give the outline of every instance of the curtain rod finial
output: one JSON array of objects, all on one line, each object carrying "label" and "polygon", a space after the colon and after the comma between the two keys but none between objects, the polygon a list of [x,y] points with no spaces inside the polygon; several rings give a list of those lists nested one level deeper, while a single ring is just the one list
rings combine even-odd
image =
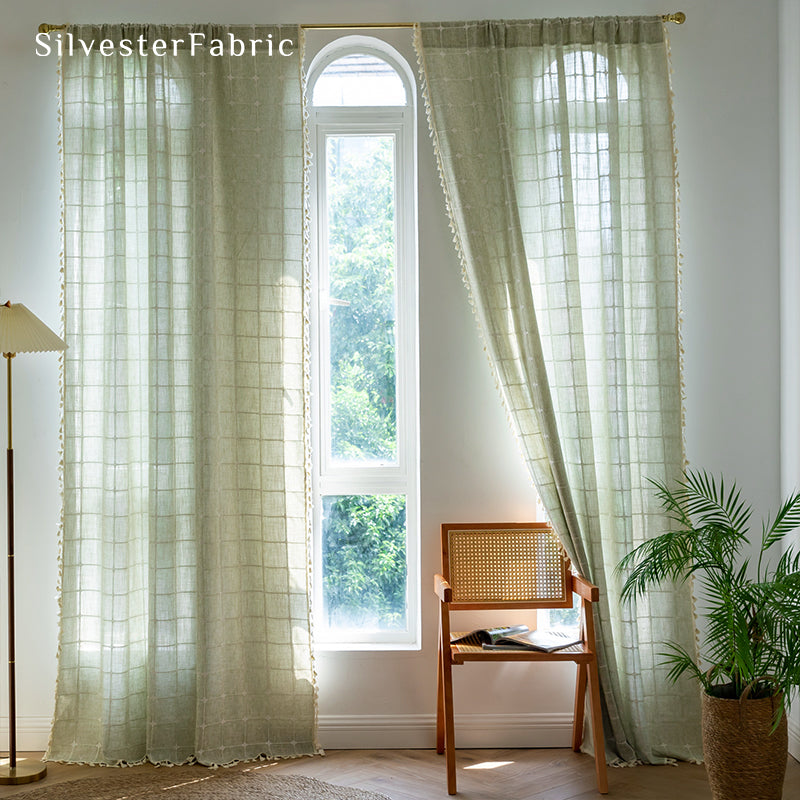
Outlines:
[{"label": "curtain rod finial", "polygon": [[41,23],[38,28],[38,32],[48,34],[57,31],[65,30],[67,27],[67,25],[57,25],[46,23]]},{"label": "curtain rod finial", "polygon": [[670,14],[666,14],[662,16],[663,21],[668,22],[672,22],[679,25],[685,23],[686,19],[686,14],[681,11],[674,13]]}]

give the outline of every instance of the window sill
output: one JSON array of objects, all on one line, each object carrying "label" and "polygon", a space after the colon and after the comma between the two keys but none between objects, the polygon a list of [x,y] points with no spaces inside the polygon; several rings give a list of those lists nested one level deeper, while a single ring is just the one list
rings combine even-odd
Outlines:
[{"label": "window sill", "polygon": [[359,652],[392,652],[405,651],[410,652],[421,651],[421,644],[418,642],[400,643],[384,642],[315,642],[313,648],[316,653]]}]

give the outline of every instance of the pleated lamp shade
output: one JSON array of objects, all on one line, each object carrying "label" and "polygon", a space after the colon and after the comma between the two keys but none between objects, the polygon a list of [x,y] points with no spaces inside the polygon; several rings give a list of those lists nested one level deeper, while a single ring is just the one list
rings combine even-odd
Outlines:
[{"label": "pleated lamp shade", "polygon": [[9,302],[0,306],[0,353],[38,352],[61,351],[66,350],[66,343],[24,305],[20,303],[13,304]]}]

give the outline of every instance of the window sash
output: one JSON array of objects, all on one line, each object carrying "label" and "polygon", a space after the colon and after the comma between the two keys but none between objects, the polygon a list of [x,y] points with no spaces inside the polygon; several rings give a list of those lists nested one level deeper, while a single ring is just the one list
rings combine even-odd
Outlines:
[{"label": "window sash", "polygon": [[[312,374],[313,450],[316,456],[313,468],[314,547],[314,607],[318,610],[314,641],[319,649],[417,649],[420,641],[419,591],[418,398],[416,170],[413,109],[406,107],[325,107],[309,110],[309,123],[314,150],[314,165],[310,177],[312,205],[311,235],[312,283]],[[331,456],[330,403],[329,326],[322,321],[327,309],[327,297],[321,296],[329,286],[327,254],[326,143],[328,136],[392,135],[395,140],[395,336],[397,448],[396,463],[337,463]],[[324,626],[322,571],[322,497],[337,495],[373,495],[394,494],[406,496],[407,622],[406,631],[348,631]]]}]

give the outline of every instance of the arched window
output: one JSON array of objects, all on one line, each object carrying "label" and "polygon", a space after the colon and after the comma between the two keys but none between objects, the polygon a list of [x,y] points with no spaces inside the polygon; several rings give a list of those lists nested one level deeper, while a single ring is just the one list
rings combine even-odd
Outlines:
[{"label": "arched window", "polygon": [[[601,254],[610,252],[617,246],[612,239],[619,227],[613,219],[615,205],[611,194],[619,190],[612,177],[618,145],[612,139],[612,131],[630,131],[627,122],[630,114],[628,80],[606,56],[591,50],[576,48],[548,65],[538,82],[534,95],[546,110],[543,115],[554,122],[545,126],[549,139],[545,146],[548,157],[558,166],[551,172],[561,184],[561,196],[573,217],[580,271],[591,284],[591,277],[601,274]],[[601,292],[601,284],[594,281],[597,290]],[[532,272],[535,286],[539,283]]]},{"label": "arched window", "polygon": [[359,107],[388,106],[406,106],[408,102],[408,92],[405,84],[396,69],[375,53],[358,51],[346,55],[337,57],[322,70],[313,85],[312,104],[315,108],[351,106]]},{"label": "arched window", "polygon": [[[609,62],[604,56],[589,50],[577,50],[563,54],[563,74],[559,74],[559,61],[552,62],[546,72],[537,92],[537,99],[544,100],[556,99],[563,93],[559,83],[563,80],[567,102],[574,103],[588,102],[593,103],[610,99]],[[616,69],[616,99],[622,101],[628,100],[628,84],[621,72]]]},{"label": "arched window", "polygon": [[412,73],[403,59],[385,43],[366,37],[343,37],[322,50],[310,65],[307,91],[312,168],[310,173],[312,233],[312,369],[314,480],[316,640],[338,646],[413,645],[418,641],[418,538],[417,353],[415,95]]}]

